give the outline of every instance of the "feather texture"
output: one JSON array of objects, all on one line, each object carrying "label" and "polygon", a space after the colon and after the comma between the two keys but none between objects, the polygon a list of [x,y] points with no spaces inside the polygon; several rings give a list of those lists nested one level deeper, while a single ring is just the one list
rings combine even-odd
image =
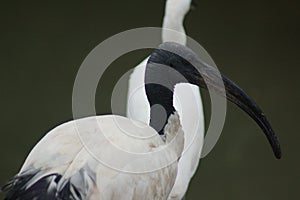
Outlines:
[{"label": "feather texture", "polygon": [[166,199],[172,188],[176,177],[178,160],[181,155],[183,148],[183,132],[179,121],[179,117],[176,113],[169,118],[169,123],[166,127],[168,142],[164,143],[160,136],[150,127],[140,122],[135,121],[119,116],[112,115],[92,117],[71,121],[57,127],[48,133],[33,149],[27,158],[20,172],[1,189],[7,192],[6,200],[46,200],[50,199],[67,200],[94,200],[103,199],[107,200],[132,199]]}]

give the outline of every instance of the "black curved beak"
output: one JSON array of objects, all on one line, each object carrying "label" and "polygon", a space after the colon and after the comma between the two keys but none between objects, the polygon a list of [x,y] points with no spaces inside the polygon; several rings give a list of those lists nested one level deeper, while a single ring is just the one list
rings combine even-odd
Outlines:
[{"label": "black curved beak", "polygon": [[[276,158],[279,159],[281,158],[281,150],[279,142],[277,137],[268,120],[263,112],[254,100],[236,84],[225,76],[221,74],[225,88],[226,94],[226,98],[230,101],[236,105],[249,115],[260,127],[263,131],[271,146],[273,151]],[[205,80],[206,82],[210,82],[210,86],[211,87],[218,93],[219,90],[220,92],[219,84],[214,84],[214,80],[213,82],[208,81],[211,77],[215,77],[215,74],[213,74],[215,70],[208,70],[209,72],[206,77]],[[200,85],[202,85],[206,83],[203,83],[203,78],[199,78]]]},{"label": "black curved beak", "polygon": [[[276,158],[281,159],[281,150],[280,145],[278,139],[275,134],[275,133],[265,115],[255,101],[242,89],[236,84],[228,78],[220,73],[214,68],[206,64],[199,60],[197,60],[195,65],[199,68],[198,72],[193,72],[188,79],[193,83],[201,87],[206,89],[208,87],[218,94],[225,97],[230,101],[236,105],[249,115],[260,127],[263,131],[269,142]],[[223,91],[223,84],[224,84],[225,88],[225,93],[221,91]],[[223,82],[220,81],[221,77]]]},{"label": "black curved beak", "polygon": [[[227,98],[230,101],[236,105],[249,115],[260,127],[264,133],[268,140],[273,150],[274,154],[277,159],[281,158],[281,150],[279,142],[270,124],[265,115],[253,99],[236,84],[225,76],[219,73],[217,69],[208,65],[200,60],[191,50],[175,43],[171,43],[167,44],[166,43],[161,46],[164,47],[172,47],[171,52],[164,49],[156,49],[149,59],[148,63],[156,63],[165,65],[170,67],[174,69],[184,76],[187,81],[192,84],[198,85],[199,87],[207,89],[208,88],[217,94]],[[172,53],[174,48],[183,55],[186,59],[174,53]]]},{"label": "black curved beak", "polygon": [[229,100],[238,106],[243,110],[258,124],[265,134],[273,150],[274,154],[277,159],[281,159],[281,150],[278,138],[276,137],[275,133],[265,115],[263,112],[253,99],[234,83],[228,79],[223,75],[222,78],[225,86],[227,99]]}]

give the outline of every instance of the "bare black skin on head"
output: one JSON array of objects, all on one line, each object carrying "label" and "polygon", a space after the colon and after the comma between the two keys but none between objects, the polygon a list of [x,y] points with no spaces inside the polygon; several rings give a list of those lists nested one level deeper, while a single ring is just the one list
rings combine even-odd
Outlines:
[{"label": "bare black skin on head", "polygon": [[[207,84],[216,93],[225,97],[244,111],[258,124],[265,134],[272,148],[276,158],[281,158],[281,150],[279,142],[271,126],[263,112],[251,97],[245,93],[242,89],[229,79],[222,74],[221,77],[225,87],[226,94],[222,93],[220,81],[217,70],[198,59],[195,53],[186,47],[172,42],[163,43],[163,44],[151,54],[147,64],[145,76],[145,88],[148,100],[151,107],[156,104],[161,104],[165,109],[168,117],[176,110],[173,106],[173,94],[174,88],[177,83],[190,83],[198,86],[207,89]],[[175,70],[183,76],[184,76],[185,80],[180,80],[176,77],[169,76],[160,72],[162,65],[170,67],[170,69]],[[156,122],[152,116],[157,116],[156,111],[151,109],[150,125],[159,132],[159,134],[163,135],[163,129],[159,130]],[[167,87],[157,84],[161,79],[168,79],[169,86]],[[173,52],[179,52],[180,55],[186,55],[185,57],[191,60],[191,62],[184,58]],[[197,63],[197,66],[193,66],[190,62]]]}]

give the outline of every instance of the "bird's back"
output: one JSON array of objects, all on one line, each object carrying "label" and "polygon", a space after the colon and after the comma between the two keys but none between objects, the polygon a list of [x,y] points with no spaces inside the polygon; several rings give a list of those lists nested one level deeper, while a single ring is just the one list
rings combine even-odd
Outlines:
[{"label": "bird's back", "polygon": [[[42,199],[87,199],[91,200],[96,199],[165,199],[169,193],[175,181],[177,170],[177,160],[181,153],[183,147],[179,150],[173,145],[166,145],[154,129],[142,123],[130,120],[123,117],[111,115],[86,118],[72,121],[61,125],[49,132],[33,149],[26,160],[19,174],[6,185],[3,189],[8,190],[7,199]],[[183,146],[183,136],[174,138],[174,144]]]}]

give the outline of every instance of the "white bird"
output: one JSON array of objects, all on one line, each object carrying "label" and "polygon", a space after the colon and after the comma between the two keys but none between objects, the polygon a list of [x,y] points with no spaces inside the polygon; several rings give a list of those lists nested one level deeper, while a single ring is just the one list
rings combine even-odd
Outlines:
[{"label": "white bird", "polygon": [[[199,88],[193,85],[185,84],[178,84],[175,89],[175,94],[174,105],[181,119],[182,127],[185,133],[185,137],[184,152],[179,162],[178,171],[175,183],[169,198],[174,200],[183,198],[187,190],[190,181],[196,171],[200,158],[204,139],[204,118],[202,102],[199,90]],[[149,58],[148,57],[133,69],[134,70],[130,77],[129,82],[127,105],[127,117],[144,122],[148,124],[150,117],[150,108],[148,105],[146,94],[143,85],[144,83],[143,76],[145,72],[146,64]],[[162,38],[163,42],[172,41],[186,46],[186,40],[187,40],[183,24],[184,18],[190,9],[192,1],[190,0],[166,0],[165,15],[163,19],[163,23]]]},{"label": "white bird", "polygon": [[[184,82],[206,88],[206,84],[215,92],[224,96],[221,89],[221,81],[216,78],[218,73],[216,69],[202,62],[193,51],[182,45],[168,42],[163,44],[152,53],[147,64],[145,74],[145,88],[148,101],[150,105],[150,126],[121,116],[113,115],[94,116],[68,122],[57,127],[48,133],[32,150],[19,173],[1,189],[7,192],[6,200],[51,200],[55,199],[74,200],[94,200],[98,199],[111,200],[154,199],[163,200],[167,199],[173,187],[177,173],[178,160],[183,150],[184,140],[184,133],[181,128],[180,119],[173,105],[174,87],[178,84]],[[267,119],[255,102],[241,89],[226,77],[222,76],[226,92],[226,97],[251,116],[264,131],[272,147],[276,157],[280,159],[281,153],[279,143]],[[162,121],[157,117],[162,114],[158,104],[164,108],[167,120]],[[183,75],[185,79],[180,78],[178,74]],[[163,84],[156,84],[163,79]],[[178,55],[185,55],[184,58]]]}]

